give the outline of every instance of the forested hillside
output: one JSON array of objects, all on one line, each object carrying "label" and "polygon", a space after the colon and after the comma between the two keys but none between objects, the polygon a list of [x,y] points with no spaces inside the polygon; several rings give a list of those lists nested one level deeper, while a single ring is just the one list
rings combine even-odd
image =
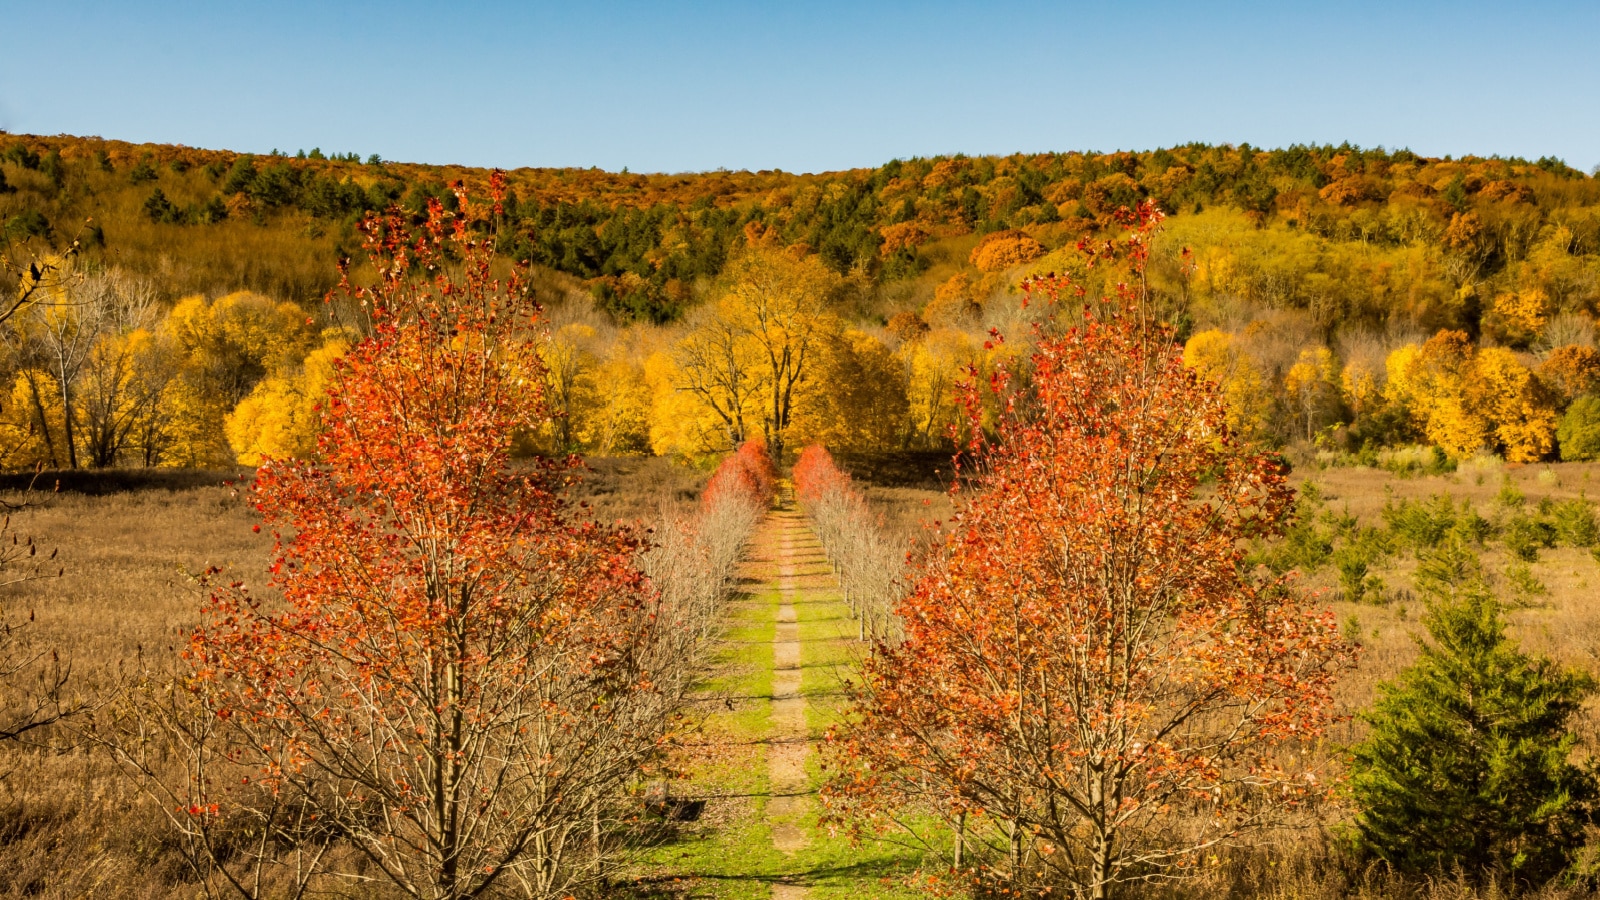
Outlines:
[{"label": "forested hillside", "polygon": [[[1239,427],[1271,443],[1367,455],[1420,441],[1455,459],[1484,450],[1523,460],[1600,454],[1600,364],[1594,322],[1600,299],[1600,182],[1553,159],[1425,159],[1408,152],[1325,146],[1274,150],[1196,144],[1152,151],[898,160],[876,168],[808,175],[771,171],[652,175],[569,169],[516,169],[498,215],[475,226],[496,233],[502,258],[531,260],[551,324],[549,390],[566,416],[526,445],[614,453],[707,453],[760,433],[776,446],[818,439],[843,449],[889,450],[945,447],[958,417],[952,391],[969,364],[984,372],[1016,354],[1033,314],[1022,301],[1025,278],[1068,266],[1079,239],[1112,233],[1117,210],[1150,201],[1169,216],[1149,270],[1154,294],[1179,324],[1188,362],[1225,385]],[[361,217],[395,205],[419,222],[432,199],[454,209],[456,180],[477,196],[487,187],[487,170],[397,163],[318,152],[261,156],[84,138],[0,135],[0,210],[14,291],[28,289],[31,265],[73,274],[35,292],[75,301],[37,304],[7,322],[9,402],[0,409],[8,465],[218,464],[306,447],[322,386],[359,328],[330,316],[321,303],[345,257],[361,258]],[[790,371],[763,367],[750,323],[779,312],[789,324],[782,337],[803,361]],[[761,302],[787,295],[777,312]]]}]

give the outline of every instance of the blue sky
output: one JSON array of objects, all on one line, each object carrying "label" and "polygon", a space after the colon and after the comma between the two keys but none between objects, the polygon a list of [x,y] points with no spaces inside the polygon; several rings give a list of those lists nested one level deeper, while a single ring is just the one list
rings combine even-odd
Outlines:
[{"label": "blue sky", "polygon": [[8,35],[0,59],[0,127],[14,132],[83,134],[259,152],[312,148],[410,161],[505,166],[578,166],[670,172],[731,168],[821,171],[943,153],[1141,149],[1193,140],[1266,146],[1346,141],[1443,154],[1556,155],[1586,171],[1600,163],[1600,2],[1424,3],[989,2],[570,3],[96,2],[61,4],[2,0],[0,18]]}]

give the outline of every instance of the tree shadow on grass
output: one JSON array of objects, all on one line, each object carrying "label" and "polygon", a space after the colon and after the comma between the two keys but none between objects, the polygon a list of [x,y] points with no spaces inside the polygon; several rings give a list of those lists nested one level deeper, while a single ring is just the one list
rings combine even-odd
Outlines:
[{"label": "tree shadow on grass", "polygon": [[853,863],[813,868],[794,866],[782,871],[751,873],[680,872],[641,877],[619,887],[628,892],[627,896],[643,898],[672,896],[678,897],[693,889],[693,882],[781,884],[808,886],[825,880],[852,879],[870,882],[906,874],[910,869],[903,860],[867,860]]},{"label": "tree shadow on grass", "polygon": [[153,469],[51,470],[39,472],[0,474],[0,491],[9,492],[31,490],[43,493],[57,492],[94,496],[164,490],[179,491],[221,486],[230,482],[248,486],[254,473],[247,469],[210,470],[206,469]]}]

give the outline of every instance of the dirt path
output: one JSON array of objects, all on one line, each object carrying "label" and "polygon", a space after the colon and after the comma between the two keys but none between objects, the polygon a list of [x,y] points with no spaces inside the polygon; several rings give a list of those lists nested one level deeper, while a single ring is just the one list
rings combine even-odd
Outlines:
[{"label": "dirt path", "polygon": [[[810,837],[800,823],[810,806],[812,790],[805,765],[811,749],[807,731],[806,701],[801,692],[802,646],[795,601],[797,568],[818,550],[806,518],[787,501],[782,508],[769,514],[767,526],[777,532],[778,588],[781,596],[773,642],[774,666],[768,760],[770,795],[766,810],[774,847],[788,857],[806,849]],[[779,882],[773,885],[772,896],[777,900],[801,900],[808,893],[802,885]]]}]

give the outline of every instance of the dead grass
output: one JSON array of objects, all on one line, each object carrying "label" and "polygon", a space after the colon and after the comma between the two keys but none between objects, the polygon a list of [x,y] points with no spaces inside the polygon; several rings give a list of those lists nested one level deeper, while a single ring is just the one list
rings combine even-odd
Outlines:
[{"label": "dead grass", "polygon": [[[1329,509],[1350,514],[1363,526],[1383,527],[1381,512],[1387,501],[1422,500],[1439,493],[1451,496],[1456,502],[1467,501],[1486,520],[1496,516],[1496,499],[1507,479],[1535,507],[1541,499],[1600,499],[1600,463],[1564,463],[1526,466],[1468,466],[1448,475],[1403,478],[1383,470],[1356,468],[1305,469],[1295,473],[1295,483],[1313,482],[1322,490]],[[1392,677],[1415,659],[1422,607],[1411,578],[1417,565],[1412,553],[1400,551],[1372,570],[1386,584],[1386,603],[1342,603],[1334,574],[1329,567],[1302,580],[1302,588],[1328,601],[1348,631],[1358,634],[1364,652],[1358,669],[1340,684],[1340,701],[1351,711],[1372,702],[1379,681]],[[1530,606],[1508,610],[1509,631],[1525,648],[1600,675],[1600,564],[1587,550],[1564,546],[1542,550],[1530,569],[1549,591]],[[1485,570],[1496,577],[1505,572],[1510,557],[1502,545],[1492,539],[1480,554]],[[1600,705],[1591,705],[1581,728],[1586,747],[1600,754]],[[1346,729],[1346,739],[1356,739],[1359,729],[1354,723]]]}]

